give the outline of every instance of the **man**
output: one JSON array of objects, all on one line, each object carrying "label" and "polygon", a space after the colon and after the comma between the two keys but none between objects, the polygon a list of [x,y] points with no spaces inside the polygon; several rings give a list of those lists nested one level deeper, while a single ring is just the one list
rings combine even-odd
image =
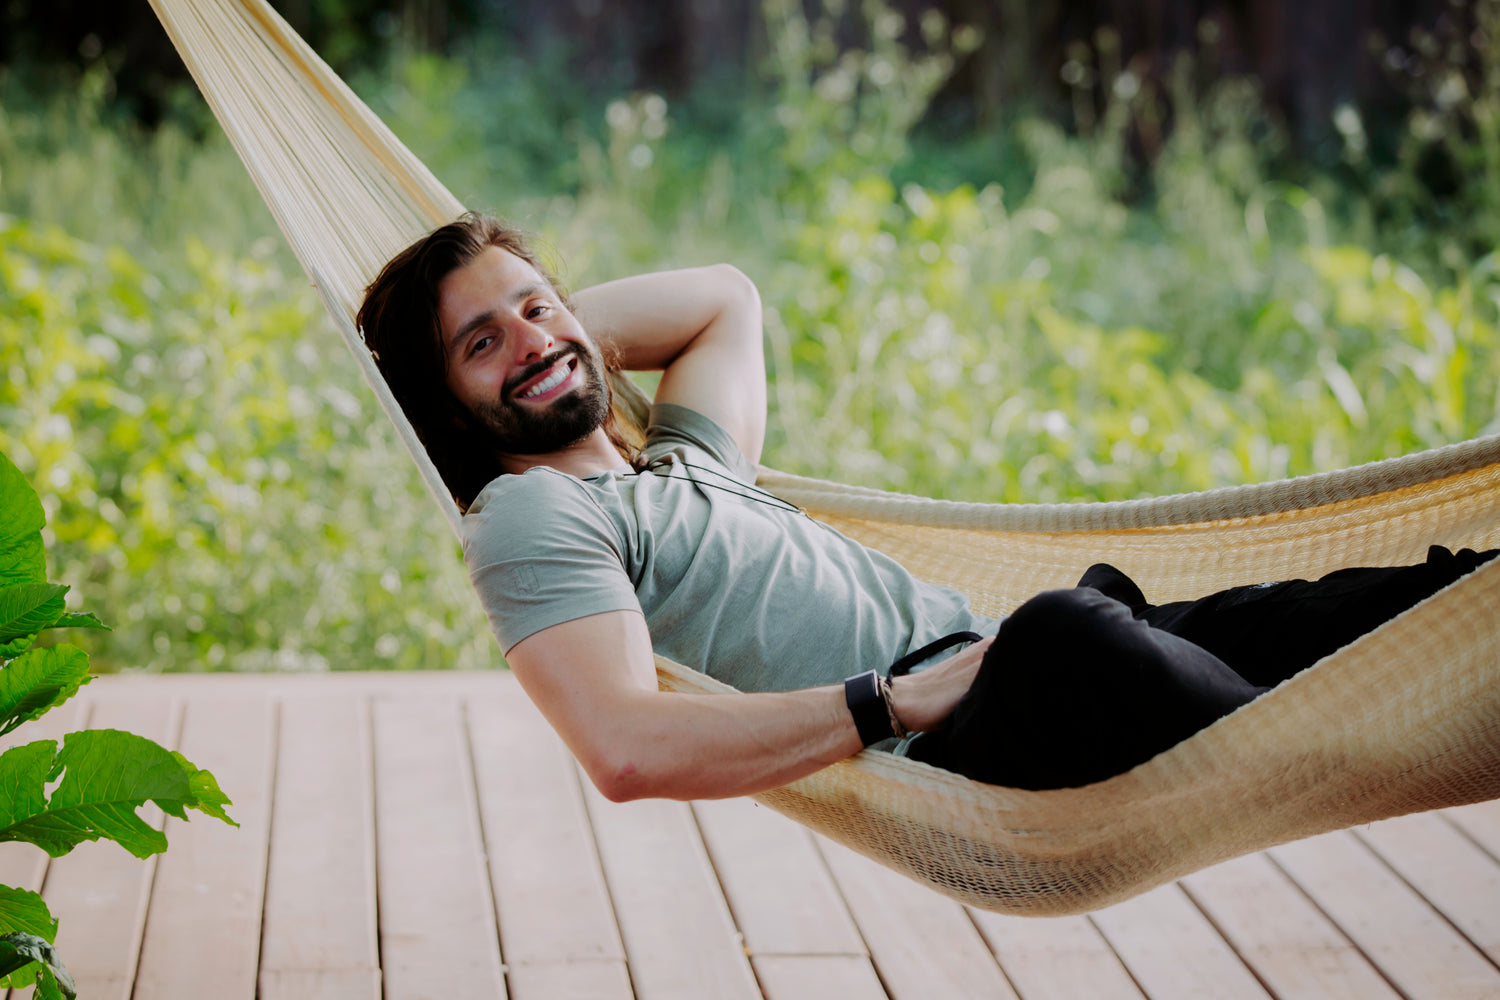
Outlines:
[{"label": "man", "polygon": [[[964,596],[915,580],[897,564],[817,523],[752,484],[767,422],[760,303],[753,283],[728,265],[644,275],[592,287],[568,300],[518,235],[492,219],[471,214],[430,234],[392,260],[370,287],[357,320],[381,368],[463,510],[465,560],[515,676],[607,798],[706,798],[747,794],[787,783],[890,737],[926,733],[902,744],[913,756],[987,780],[1035,788],[1079,784],[1122,771],[1185,737],[1490,557],[1439,550],[1422,566],[1233,591],[1197,602],[1153,608],[1129,579],[1106,565],[1092,568],[1077,589],[1040,595],[1002,623],[973,614]],[[662,372],[645,446],[635,449],[611,416],[606,360],[611,367]],[[653,649],[731,683],[745,693],[734,696],[667,695],[656,690]],[[899,659],[926,660],[926,669],[882,679],[871,670]],[[955,632],[976,640],[954,655],[923,647]],[[1267,615],[1278,623],[1278,646],[1264,649]]]}]

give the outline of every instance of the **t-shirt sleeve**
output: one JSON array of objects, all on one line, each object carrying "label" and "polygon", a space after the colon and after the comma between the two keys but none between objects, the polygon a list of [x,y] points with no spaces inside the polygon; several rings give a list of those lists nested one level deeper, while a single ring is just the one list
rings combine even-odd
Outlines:
[{"label": "t-shirt sleeve", "polygon": [[543,469],[491,485],[463,521],[463,551],[471,579],[502,649],[506,653],[520,641],[546,628],[583,617],[616,610],[641,610],[623,561],[619,533],[601,508],[575,483]]},{"label": "t-shirt sleeve", "polygon": [[658,403],[652,407],[643,455],[648,461],[688,448],[711,457],[727,472],[744,482],[753,484],[757,475],[757,468],[740,450],[732,435],[715,421],[693,409],[678,404]]}]

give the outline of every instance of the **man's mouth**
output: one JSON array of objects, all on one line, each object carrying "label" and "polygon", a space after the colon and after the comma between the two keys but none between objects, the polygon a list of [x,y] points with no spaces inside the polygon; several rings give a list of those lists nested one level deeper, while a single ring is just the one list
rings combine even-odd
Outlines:
[{"label": "man's mouth", "polygon": [[560,359],[544,374],[536,381],[515,392],[515,398],[522,400],[534,400],[543,398],[560,390],[569,382],[577,367],[577,357],[569,355]]}]

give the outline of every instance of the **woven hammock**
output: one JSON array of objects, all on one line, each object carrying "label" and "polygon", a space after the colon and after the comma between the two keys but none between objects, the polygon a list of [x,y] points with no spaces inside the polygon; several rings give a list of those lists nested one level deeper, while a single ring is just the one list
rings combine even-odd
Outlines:
[{"label": "woven hammock", "polygon": [[[796,820],[966,903],[993,910],[1050,916],[1102,907],[1221,860],[1298,838],[1406,813],[1500,797],[1500,563],[1498,559],[1179,745],[1123,775],[1079,789],[1033,792],[983,785],[919,763],[869,751],[757,798]],[[761,483],[846,534],[895,557],[921,578],[963,590],[983,614],[1002,615],[1039,590],[1072,585],[1087,564],[1108,560],[1137,580],[1156,603],[1188,598],[1240,583],[1320,575],[1346,566],[1420,562],[1428,545],[1500,547],[1500,438],[1489,438],[1330,474],[1144,501],[1058,505],[983,505],[926,500],[763,471]],[[154,7],[243,160],[448,521],[457,530],[460,514],[357,334],[353,320],[363,289],[387,259],[421,234],[460,215],[462,207],[262,0],[151,0]],[[699,672],[659,659],[659,679],[666,690],[729,691]],[[624,401],[638,408],[643,398],[626,383]]]}]

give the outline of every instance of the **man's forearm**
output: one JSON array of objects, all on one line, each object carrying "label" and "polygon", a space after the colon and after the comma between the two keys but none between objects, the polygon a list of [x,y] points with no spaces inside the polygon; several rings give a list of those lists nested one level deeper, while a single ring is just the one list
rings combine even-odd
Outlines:
[{"label": "man's forearm", "polygon": [[738,270],[726,265],[645,274],[608,282],[577,292],[572,299],[579,322],[625,370],[650,371],[667,369],[699,336],[730,314],[741,301],[755,296],[754,287]]},{"label": "man's forearm", "polygon": [[601,751],[583,763],[597,787],[613,801],[657,796],[676,799],[719,798],[750,794],[786,784],[860,751],[863,745],[847,707],[842,685],[773,694],[699,695],[640,692],[639,703],[616,715],[607,738],[594,743]]}]

